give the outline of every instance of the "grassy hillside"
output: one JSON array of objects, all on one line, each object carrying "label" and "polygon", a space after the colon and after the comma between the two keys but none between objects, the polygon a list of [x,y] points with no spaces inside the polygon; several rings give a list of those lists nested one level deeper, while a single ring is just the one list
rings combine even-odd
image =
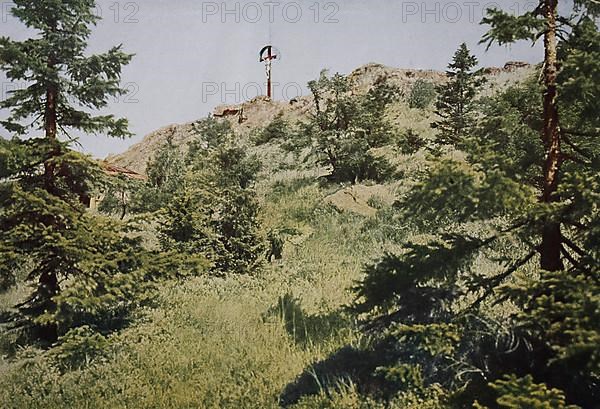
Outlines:
[{"label": "grassy hillside", "polygon": [[296,228],[299,233],[286,246],[284,260],[270,265],[257,277],[233,276],[222,279],[200,277],[183,282],[173,282],[161,289],[154,308],[140,311],[135,325],[109,338],[110,345],[99,356],[89,355],[90,363],[84,368],[61,373],[60,356],[29,348],[17,352],[18,359],[2,362],[0,397],[4,408],[126,407],[131,408],[277,408],[279,394],[303,369],[345,344],[359,342],[352,323],[340,309],[352,299],[348,289],[359,276],[363,264],[382,252],[387,245],[383,239],[382,225],[375,220],[337,211],[321,204],[324,193],[312,180],[292,179],[275,184],[268,196],[262,211],[266,220]]},{"label": "grassy hillside", "polygon": [[[425,165],[423,152],[413,155],[402,155],[393,144],[379,151],[397,167],[399,177],[385,184],[350,188],[346,185],[322,183],[319,177],[327,171],[315,165],[298,162],[298,158],[273,144],[250,148],[259,155],[264,166],[258,187],[263,235],[273,229],[286,230],[283,258],[267,265],[252,276],[201,277],[164,282],[152,304],[136,312],[130,326],[110,336],[99,345],[82,336],[76,353],[83,354],[83,366],[76,368],[67,366],[73,351],[59,349],[43,350],[28,346],[13,352],[6,348],[0,361],[0,399],[3,408],[25,409],[30,408],[277,408],[282,390],[303,372],[341,347],[349,345],[359,346],[363,341],[355,323],[344,309],[354,299],[350,288],[361,276],[364,265],[396,247],[396,243],[412,232],[407,222],[397,219],[391,203],[410,182],[411,176]],[[189,125],[166,128],[150,136],[131,151],[111,160],[142,171],[156,144],[166,135],[175,135],[175,141],[183,145],[188,139]],[[410,109],[404,101],[391,107],[388,114],[400,131],[412,129],[426,137],[431,136],[432,109]],[[358,396],[351,384],[340,386],[340,392],[327,398],[324,394],[302,400],[297,408],[346,407],[378,407]],[[254,101],[255,110],[245,109],[255,123],[269,122],[281,110],[290,120],[303,117],[288,104]],[[416,76],[376,66],[354,72],[359,88],[383,75],[402,81]],[[0,297],[1,307],[7,309],[23,295],[18,289]],[[236,133],[246,140],[255,128],[237,123]],[[426,72],[418,75],[440,78],[440,74]],[[406,401],[397,403],[397,407],[411,407]],[[256,108],[256,104],[269,107],[265,112]],[[11,334],[4,334],[6,344]],[[356,211],[357,206],[368,211]]]}]

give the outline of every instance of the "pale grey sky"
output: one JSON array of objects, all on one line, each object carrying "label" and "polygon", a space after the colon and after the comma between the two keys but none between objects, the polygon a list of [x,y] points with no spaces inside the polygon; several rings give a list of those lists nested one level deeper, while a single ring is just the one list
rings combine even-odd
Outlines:
[{"label": "pale grey sky", "polygon": [[[277,0],[237,1],[171,0],[99,0],[97,12],[103,16],[90,41],[90,52],[104,51],[114,44],[123,43],[126,51],[136,54],[131,64],[124,69],[123,84],[133,91],[131,95],[111,104],[107,111],[128,118],[134,137],[127,140],[114,140],[102,136],[80,135],[83,150],[98,157],[121,152],[151,131],[170,124],[191,121],[206,116],[217,104],[238,102],[264,91],[264,65],[258,62],[258,50],[269,41],[281,51],[282,59],[274,65],[274,81],[280,84],[275,91],[275,98],[294,97],[299,91],[306,93],[306,82],[316,78],[322,68],[347,73],[366,63],[375,62],[401,68],[427,68],[443,70],[459,44],[464,41],[478,57],[482,66],[500,66],[509,60],[521,60],[534,63],[542,59],[542,49],[523,43],[507,48],[494,47],[485,53],[485,46],[477,44],[486,28],[478,24],[486,8],[495,5],[517,13],[532,7],[536,1],[499,0],[491,1],[465,1],[317,0],[281,1]],[[10,3],[1,0],[0,34],[17,39],[25,38],[28,34],[21,24],[9,15]],[[2,98],[11,86],[0,72]],[[0,118],[8,114],[0,110]]]}]

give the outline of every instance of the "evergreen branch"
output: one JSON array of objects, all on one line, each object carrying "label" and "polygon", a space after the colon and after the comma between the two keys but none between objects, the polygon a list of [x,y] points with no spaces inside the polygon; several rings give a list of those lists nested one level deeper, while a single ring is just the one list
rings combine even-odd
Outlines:
[{"label": "evergreen branch", "polygon": [[[564,141],[576,152],[588,159],[592,159],[591,155],[580,148],[567,136],[568,132],[563,132],[562,136]],[[588,135],[591,136],[595,137],[595,135]]]},{"label": "evergreen branch", "polygon": [[571,154],[563,152],[559,155],[562,161],[569,160],[584,166],[592,166],[592,163],[589,163],[578,157],[572,154]]},{"label": "evergreen branch", "polygon": [[576,228],[580,230],[581,231],[585,231],[589,230],[589,227],[581,223],[575,221],[564,219],[563,218],[562,222],[566,224]]},{"label": "evergreen branch", "polygon": [[[569,27],[572,28],[575,26],[572,21],[572,19],[560,16],[557,16],[557,22],[561,24]],[[566,32],[566,30],[561,30],[564,32]]]},{"label": "evergreen branch", "polygon": [[561,252],[565,257],[572,265],[574,267],[580,267],[580,263],[576,260],[575,259],[563,245],[561,245]]},{"label": "evergreen branch", "polygon": [[484,293],[474,302],[468,307],[466,311],[477,309],[482,302],[493,293],[498,285],[507,278],[511,275],[518,269],[524,265],[528,262],[534,257],[538,250],[533,250],[526,256],[514,264],[509,269],[502,273],[486,280],[487,284],[487,287]]},{"label": "evergreen branch", "polygon": [[591,132],[577,131],[571,129],[567,129],[561,128],[562,133],[564,134],[576,136],[580,136],[596,138],[600,137],[600,129],[596,128],[595,130]]},{"label": "evergreen branch", "polygon": [[472,250],[478,250],[490,244],[498,239],[502,237],[506,234],[514,231],[526,225],[529,222],[526,220],[517,223],[509,228],[502,230],[498,233],[482,241],[476,246]]},{"label": "evergreen branch", "polygon": [[572,265],[572,267],[569,271],[571,272],[579,270],[579,271],[583,272],[585,276],[593,280],[597,283],[600,283],[600,280],[597,274],[594,274],[592,270],[582,265],[582,261],[577,261],[568,251],[565,247],[561,245],[561,252],[565,257]]},{"label": "evergreen branch", "polygon": [[65,134],[69,141],[75,144],[81,148],[83,148],[83,146],[76,137],[72,137],[62,124],[58,123],[58,126],[64,134]]},{"label": "evergreen branch", "polygon": [[563,235],[561,235],[561,240],[562,238],[563,243],[567,244],[568,247],[575,251],[578,255],[583,257],[586,253],[579,247],[569,239]]}]

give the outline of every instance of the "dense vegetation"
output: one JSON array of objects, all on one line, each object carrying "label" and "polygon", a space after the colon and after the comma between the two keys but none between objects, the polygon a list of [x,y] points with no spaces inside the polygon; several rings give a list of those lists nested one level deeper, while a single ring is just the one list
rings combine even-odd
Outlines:
[{"label": "dense vegetation", "polygon": [[[198,121],[185,147],[168,138],[147,163],[146,180],[107,176],[95,161],[70,149],[69,127],[127,137],[126,120],[92,115],[89,110],[105,107],[108,96],[119,95],[120,68],[132,58],[117,47],[102,55],[84,56],[94,1],[68,0],[51,15],[45,11],[57,2],[15,0],[14,14],[40,35],[23,43],[0,38],[0,65],[10,79],[31,81],[32,87],[14,93],[0,105],[12,111],[4,124],[14,137],[0,140],[0,351],[0,400],[5,408],[123,407],[134,408],[266,408],[284,406],[299,408],[594,408],[600,400],[600,181],[599,110],[600,35],[594,19],[600,11],[595,1],[576,1],[571,16],[558,17],[556,0],[544,0],[535,11],[515,17],[493,9],[483,21],[491,27],[484,39],[489,45],[544,37],[545,60],[532,76],[506,88],[488,92],[476,59],[462,43],[449,64],[446,82],[436,85],[418,79],[407,94],[380,78],[365,93],[355,93],[349,76],[323,74],[309,85],[312,95],[311,114],[295,121],[280,113],[264,128],[241,134],[227,119],[208,118]],[[85,209],[91,196],[103,193],[97,212]],[[350,204],[333,200],[340,191],[353,197]],[[29,126],[44,136],[25,139]]]}]

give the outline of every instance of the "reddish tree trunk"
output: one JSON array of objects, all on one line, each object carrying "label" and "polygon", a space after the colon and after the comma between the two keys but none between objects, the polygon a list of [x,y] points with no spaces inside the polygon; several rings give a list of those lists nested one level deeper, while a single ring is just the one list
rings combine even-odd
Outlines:
[{"label": "reddish tree trunk", "polygon": [[[543,203],[551,203],[557,199],[556,195],[558,184],[558,179],[561,163],[561,143],[559,129],[559,118],[556,99],[557,95],[556,81],[557,77],[557,54],[556,31],[557,0],[544,0],[544,11],[546,23],[546,31],[544,37],[545,56],[544,63],[544,74],[545,90],[543,103],[544,115],[543,134],[546,156],[544,167],[544,182],[542,198]],[[553,221],[546,221],[542,230],[542,241],[540,249],[541,259],[541,268],[548,271],[555,271],[560,270],[564,267],[561,258],[561,234],[560,223]]]}]

